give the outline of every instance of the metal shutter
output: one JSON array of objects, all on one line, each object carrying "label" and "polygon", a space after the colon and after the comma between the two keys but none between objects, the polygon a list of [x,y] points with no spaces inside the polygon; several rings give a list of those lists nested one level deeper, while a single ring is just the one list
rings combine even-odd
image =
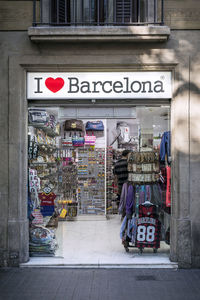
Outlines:
[{"label": "metal shutter", "polygon": [[70,0],[51,0],[51,19],[52,23],[58,24],[65,23],[65,24],[70,23]]},{"label": "metal shutter", "polygon": [[116,22],[119,23],[128,23],[137,22],[137,1],[135,0],[116,0]]}]

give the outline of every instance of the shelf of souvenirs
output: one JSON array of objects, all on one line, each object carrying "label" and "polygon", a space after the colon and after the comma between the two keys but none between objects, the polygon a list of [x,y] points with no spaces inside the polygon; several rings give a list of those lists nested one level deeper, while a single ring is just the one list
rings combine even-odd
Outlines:
[{"label": "shelf of souvenirs", "polygon": [[39,143],[37,144],[38,146],[38,151],[40,152],[49,153],[53,153],[58,150],[60,149],[55,145],[43,143]]},{"label": "shelf of souvenirs", "polygon": [[49,127],[44,124],[38,124],[34,123],[36,124],[29,124],[28,126],[43,130],[45,133],[46,134],[51,137],[55,137],[60,135],[60,129],[56,129],[56,127],[54,128]]},{"label": "shelf of souvenirs", "polygon": [[43,166],[48,165],[55,165],[58,163],[56,161],[52,162],[51,161],[49,162],[29,162],[28,165],[30,166],[45,165]]},{"label": "shelf of souvenirs", "polygon": [[45,175],[39,174],[38,175],[39,178],[45,180],[43,179],[48,179],[54,177],[58,175],[58,172],[53,172],[55,173],[50,173]]}]

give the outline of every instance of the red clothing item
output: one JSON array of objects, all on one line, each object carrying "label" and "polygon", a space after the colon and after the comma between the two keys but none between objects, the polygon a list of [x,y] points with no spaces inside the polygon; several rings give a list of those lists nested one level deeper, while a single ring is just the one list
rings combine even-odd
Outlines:
[{"label": "red clothing item", "polygon": [[44,206],[50,205],[54,205],[54,201],[56,197],[56,195],[52,192],[48,194],[47,194],[44,192],[38,194],[39,196],[40,201],[41,199],[41,205]]},{"label": "red clothing item", "polygon": [[157,209],[156,205],[152,204],[149,204],[145,205],[144,203],[139,205],[139,218],[145,217],[154,218],[158,218]]},{"label": "red clothing item", "polygon": [[166,168],[167,178],[166,195],[166,207],[171,207],[171,167],[167,166]]},{"label": "red clothing item", "polygon": [[136,240],[136,244],[135,242],[136,247],[140,248],[144,248],[144,247],[157,249],[160,248],[161,225],[161,222],[157,219],[152,218],[148,217],[143,217],[138,219],[137,227]]}]

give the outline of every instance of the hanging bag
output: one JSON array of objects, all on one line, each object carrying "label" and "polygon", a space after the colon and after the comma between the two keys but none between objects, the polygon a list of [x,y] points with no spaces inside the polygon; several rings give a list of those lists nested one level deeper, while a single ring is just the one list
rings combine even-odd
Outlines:
[{"label": "hanging bag", "polygon": [[92,131],[92,135],[90,137],[87,133],[84,138],[85,140],[85,145],[88,146],[94,146],[96,141],[96,137]]},{"label": "hanging bag", "polygon": [[82,131],[84,130],[83,121],[81,120],[73,119],[69,119],[71,120],[66,120],[64,124],[64,130],[67,131]]},{"label": "hanging bag", "polygon": [[72,143],[74,147],[83,147],[84,145],[84,137],[81,136],[81,132],[79,137],[75,132],[75,134],[72,138]]},{"label": "hanging bag", "polygon": [[102,121],[89,121],[86,123],[85,130],[88,131],[104,131],[104,125]]},{"label": "hanging bag", "polygon": [[28,114],[28,119],[29,125],[39,126],[46,125],[46,124],[49,120],[49,114],[45,111],[47,110],[41,109],[29,109]]},{"label": "hanging bag", "polygon": [[119,135],[118,136],[118,143],[121,144],[129,143],[130,141],[130,128],[127,123],[123,122],[118,122],[117,125],[117,131]]},{"label": "hanging bag", "polygon": [[73,143],[72,145],[72,140],[71,131],[69,135],[70,136],[66,136],[66,134],[63,140],[62,138],[62,146],[72,147]]}]

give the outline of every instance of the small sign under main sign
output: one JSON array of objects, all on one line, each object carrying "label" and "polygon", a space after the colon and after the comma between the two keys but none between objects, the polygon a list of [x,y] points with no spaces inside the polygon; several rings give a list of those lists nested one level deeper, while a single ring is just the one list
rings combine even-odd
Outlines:
[{"label": "small sign under main sign", "polygon": [[27,99],[35,100],[44,99],[169,99],[172,97],[171,78],[171,72],[85,72],[61,73],[27,72]]}]

